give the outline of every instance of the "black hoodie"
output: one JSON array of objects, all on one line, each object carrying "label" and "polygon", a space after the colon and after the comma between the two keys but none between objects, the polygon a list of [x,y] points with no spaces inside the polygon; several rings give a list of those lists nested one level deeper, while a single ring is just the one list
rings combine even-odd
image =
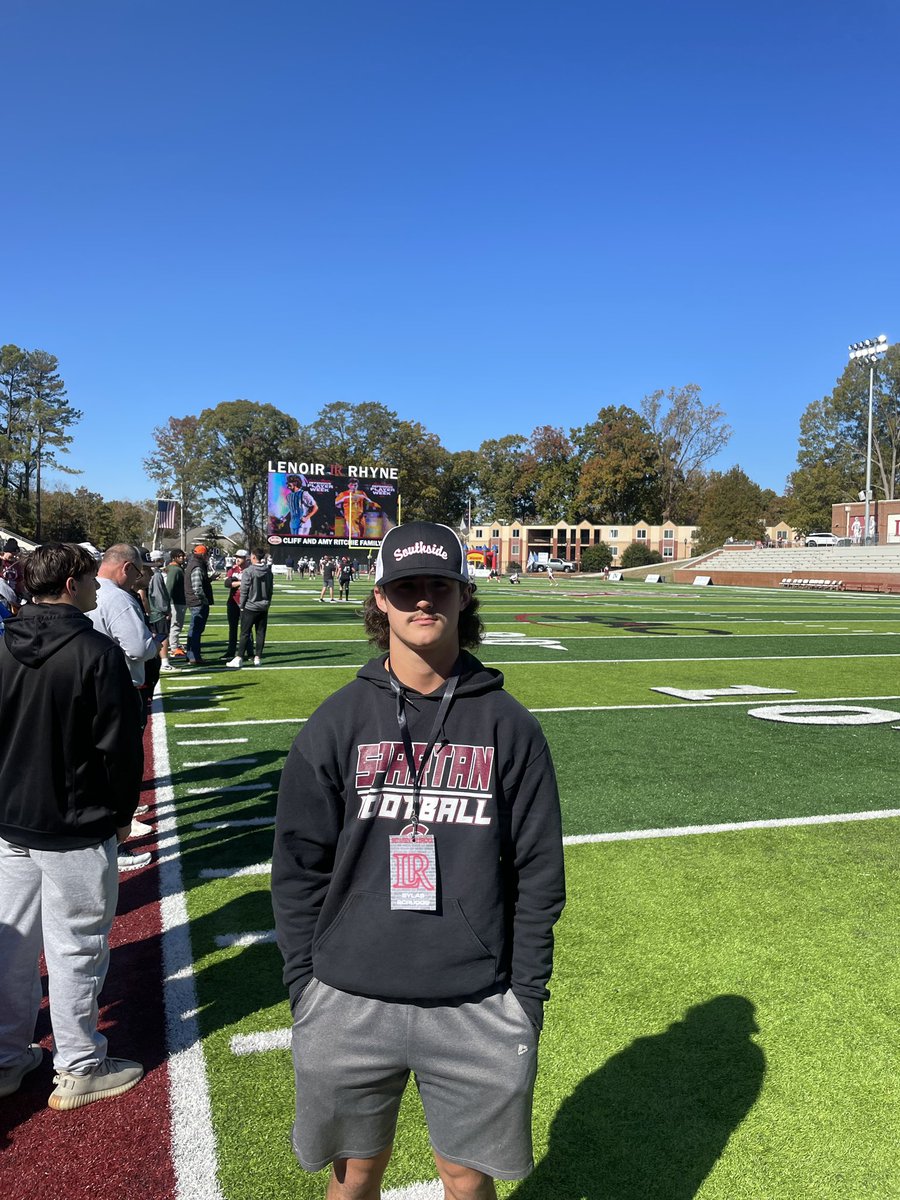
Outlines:
[{"label": "black hoodie", "polygon": [[0,836],[14,844],[41,850],[68,850],[94,845],[113,836],[117,827],[128,825],[138,802],[143,765],[139,707],[123,651],[74,606],[29,604],[14,618],[7,620],[0,648]]},{"label": "black hoodie", "polygon": [[[560,810],[555,775],[544,735],[537,720],[503,689],[503,676],[464,652],[457,688],[422,784],[420,822],[435,839],[439,883],[436,912],[390,910],[388,841],[410,822],[412,793],[385,656],[362,667],[355,680],[324,702],[296,738],[281,777],[272,870],[272,890],[277,934],[292,1005],[312,976],[340,990],[383,999],[425,1003],[454,1002],[510,987],[538,1030],[552,966],[553,926],[565,902]],[[417,756],[427,743],[444,688],[426,697],[407,689],[406,711]]]}]

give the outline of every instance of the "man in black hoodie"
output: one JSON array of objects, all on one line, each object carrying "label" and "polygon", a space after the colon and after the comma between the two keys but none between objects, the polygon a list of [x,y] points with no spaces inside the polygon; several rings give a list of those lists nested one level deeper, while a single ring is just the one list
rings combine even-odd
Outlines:
[{"label": "man in black hoodie", "polygon": [[0,1049],[0,1097],[16,1091],[27,1073],[42,1063],[41,1047],[31,1043],[41,999],[39,956],[43,947],[48,971],[54,1041],[55,1088],[49,1099],[50,1108],[66,1110],[122,1094],[138,1082],[144,1071],[138,1062],[108,1057],[106,1037],[98,1031],[98,1002],[109,960],[108,937],[118,898],[117,841],[127,837],[138,800],[143,765],[139,705],[123,652],[107,635],[95,630],[85,614],[97,605],[96,561],[80,546],[47,542],[28,556],[24,581],[34,600],[8,621],[0,648]]},{"label": "man in black hoodie", "polygon": [[552,761],[539,723],[503,690],[502,676],[465,652],[479,643],[482,630],[459,539],[448,526],[417,522],[390,529],[378,554],[375,589],[365,606],[367,632],[387,654],[363,667],[355,680],[320,706],[294,742],[281,778],[272,869],[273,906],[294,1018],[293,1041],[297,1095],[293,1148],[307,1171],[333,1164],[327,1200],[376,1200],[392,1148],[399,1102],[410,1072],[415,1075],[446,1200],[495,1200],[494,1178],[520,1179],[532,1171],[531,1108],[543,1007],[552,966],[553,926],[564,904],[560,809]]}]

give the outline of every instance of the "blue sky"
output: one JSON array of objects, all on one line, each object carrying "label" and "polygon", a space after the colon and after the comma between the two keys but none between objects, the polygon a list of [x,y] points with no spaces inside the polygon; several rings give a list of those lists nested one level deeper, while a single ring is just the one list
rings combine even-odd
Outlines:
[{"label": "blue sky", "polygon": [[6,0],[4,18],[1,340],[56,353],[74,405],[84,411],[70,458],[85,484],[110,498],[154,495],[141,467],[154,425],[239,396],[275,404],[306,422],[327,402],[376,400],[435,431],[451,451],[542,424],[581,425],[607,403],[637,405],[646,392],[694,381],[726,411],[735,436],[714,466],[741,464],[758,483],[780,490],[795,461],[799,417],[806,404],[830,391],[846,360],[847,342],[881,333],[900,338],[897,50],[900,8],[885,0],[721,4],[641,0],[622,7],[584,0],[278,0],[274,2]]}]

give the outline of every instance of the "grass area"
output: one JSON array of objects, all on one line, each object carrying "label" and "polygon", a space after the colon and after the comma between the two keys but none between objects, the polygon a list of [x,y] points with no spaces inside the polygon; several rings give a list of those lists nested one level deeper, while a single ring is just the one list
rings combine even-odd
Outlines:
[{"label": "grass area", "polygon": [[[900,1195],[896,1077],[898,876],[895,819],[567,846],[568,905],[560,927],[535,1106],[536,1172],[528,1181],[499,1188],[519,1200],[849,1198]],[[554,639],[559,647],[495,644],[483,648],[485,663],[500,662],[512,694],[539,713],[557,764],[567,835],[895,808],[892,723],[853,727],[779,725],[747,716],[767,698],[688,706],[652,690],[752,684],[795,692],[768,702],[835,697],[898,696],[878,706],[900,711],[896,600],[660,587],[614,591],[568,579],[548,597],[546,588],[480,588],[487,631]],[[299,724],[368,657],[353,605],[318,606],[317,586],[279,588],[262,669],[164,678],[165,709],[222,1189],[226,1200],[322,1197],[322,1180],[302,1174],[289,1150],[294,1088],[289,1051],[232,1055],[232,1036],[283,1029],[289,1021],[277,949],[270,944],[223,948],[216,937],[272,929],[267,875],[205,880],[200,870],[265,863],[271,851],[272,825],[201,830],[196,823],[272,818],[280,766]],[[434,1177],[418,1100],[408,1088],[387,1188]],[[225,648],[221,619],[204,639],[209,657]]]}]

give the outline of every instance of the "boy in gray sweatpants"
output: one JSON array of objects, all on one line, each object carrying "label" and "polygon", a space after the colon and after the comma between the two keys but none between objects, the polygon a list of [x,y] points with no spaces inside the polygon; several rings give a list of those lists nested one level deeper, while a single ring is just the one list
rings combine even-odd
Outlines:
[{"label": "boy in gray sweatpants", "polygon": [[109,961],[108,939],[118,896],[117,841],[127,837],[138,798],[143,766],[139,704],[123,652],[108,636],[95,630],[85,614],[97,604],[96,564],[89,553],[76,545],[46,543],[33,552],[25,564],[25,583],[34,600],[6,623],[0,650],[0,1050],[0,1098],[18,1090],[25,1075],[42,1064],[41,1046],[31,1043],[41,999],[39,956],[43,946],[47,965],[56,1075],[49,1106],[63,1111],[122,1094],[136,1084],[144,1073],[140,1063],[107,1056],[107,1039],[98,1030],[99,1000]]}]

